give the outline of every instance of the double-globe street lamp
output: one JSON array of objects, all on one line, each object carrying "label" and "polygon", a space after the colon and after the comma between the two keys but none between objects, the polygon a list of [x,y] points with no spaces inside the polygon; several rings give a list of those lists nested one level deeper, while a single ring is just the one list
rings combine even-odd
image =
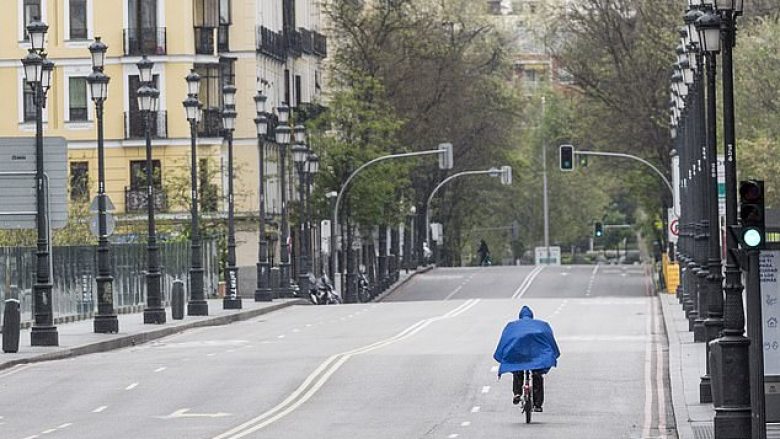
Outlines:
[{"label": "double-globe street lamp", "polygon": [[148,222],[147,255],[147,270],[146,274],[147,302],[144,312],[144,324],[162,324],[166,322],[166,314],[162,304],[162,296],[159,248],[157,242],[155,219],[155,203],[156,199],[153,167],[151,133],[152,123],[151,118],[158,111],[159,103],[159,91],[154,87],[153,64],[145,55],[137,64],[141,86],[137,92],[138,107],[143,117],[146,152],[146,167],[145,172],[146,176],[147,192],[146,198]]},{"label": "double-globe street lamp", "polygon": [[292,135],[292,131],[288,124],[289,123],[290,109],[285,103],[277,107],[278,120],[279,124],[275,129],[276,142],[279,146],[281,206],[280,253],[279,274],[279,284],[277,296],[284,297],[291,295],[290,284],[290,259],[289,236],[289,227],[287,201],[287,188],[286,155],[288,146],[291,144]]},{"label": "double-globe street lamp", "polygon": [[223,103],[222,120],[224,135],[228,148],[228,192],[227,196],[228,206],[227,262],[225,269],[225,278],[228,290],[223,299],[223,309],[242,309],[242,302],[238,288],[238,268],[236,264],[236,249],[234,215],[234,192],[233,187],[234,180],[233,133],[235,129],[237,114],[235,110],[236,94],[236,86],[226,84],[223,88]]},{"label": "double-globe street lamp", "polygon": [[34,322],[31,331],[31,346],[58,346],[58,332],[53,323],[52,292],[52,283],[50,269],[49,240],[47,222],[47,199],[44,165],[43,130],[43,109],[46,105],[46,96],[51,86],[54,63],[45,56],[45,37],[49,27],[37,17],[26,27],[31,46],[26,57],[21,60],[24,68],[25,80],[32,91],[36,114],[36,223],[37,233],[36,274],[33,289],[33,304]]},{"label": "double-globe street lamp", "polygon": [[208,304],[205,299],[204,286],[204,275],[202,251],[202,242],[199,223],[198,168],[197,153],[197,125],[200,121],[202,105],[199,101],[198,96],[201,77],[192,69],[185,79],[187,86],[187,98],[183,101],[186,117],[190,125],[191,157],[191,257],[190,280],[190,299],[187,305],[187,314],[195,316],[208,316]]},{"label": "double-globe street lamp", "polygon": [[266,234],[265,211],[265,144],[264,139],[268,132],[269,118],[266,109],[267,96],[258,91],[254,98],[256,109],[256,115],[255,122],[258,146],[258,167],[259,177],[258,186],[259,208],[258,231],[258,253],[256,290],[254,295],[255,301],[272,301],[273,294],[270,288],[270,272],[268,240]]},{"label": "double-globe street lamp", "polygon": [[103,118],[104,114],[104,103],[107,98],[109,77],[103,73],[104,69],[106,53],[108,48],[106,44],[102,42],[100,37],[96,37],[94,42],[89,47],[92,60],[93,71],[87,78],[92,99],[95,104],[97,125],[98,181],[97,205],[98,209],[98,228],[97,273],[96,279],[98,299],[98,311],[94,318],[93,328],[95,333],[118,333],[118,319],[113,306],[113,282],[110,249],[108,238],[107,221],[107,209],[105,181],[104,132]]}]

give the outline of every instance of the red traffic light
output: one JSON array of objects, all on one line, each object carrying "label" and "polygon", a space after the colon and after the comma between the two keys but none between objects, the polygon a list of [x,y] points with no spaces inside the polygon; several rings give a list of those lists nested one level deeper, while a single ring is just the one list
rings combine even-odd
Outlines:
[{"label": "red traffic light", "polygon": [[763,199],[763,182],[756,181],[752,180],[748,180],[740,182],[739,192],[740,198],[742,203],[762,203]]}]

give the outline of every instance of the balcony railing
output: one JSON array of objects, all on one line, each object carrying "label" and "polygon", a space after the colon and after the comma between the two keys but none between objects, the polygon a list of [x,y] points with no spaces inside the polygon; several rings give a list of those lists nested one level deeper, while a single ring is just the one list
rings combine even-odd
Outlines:
[{"label": "balcony railing", "polygon": [[284,33],[285,40],[288,54],[294,57],[300,57],[302,53],[302,48],[301,33],[295,30],[291,29],[287,29]]},{"label": "balcony railing", "polygon": [[[125,211],[129,213],[145,211],[147,210],[148,191],[146,187],[141,188],[125,187]],[[155,188],[154,197],[154,206],[156,211],[167,211],[167,198],[165,192],[160,188]]]},{"label": "balcony railing", "polygon": [[313,38],[314,32],[304,28],[299,28],[299,32],[301,37],[301,49],[304,54],[309,54],[309,55],[313,54],[314,49],[314,45]]},{"label": "balcony railing", "polygon": [[212,28],[194,27],[195,45],[195,54],[214,55],[215,51],[214,30]]},{"label": "balcony railing", "polygon": [[222,129],[221,111],[217,108],[204,108],[202,114],[202,119],[198,126],[198,136],[203,137],[220,137]]},{"label": "balcony railing", "polygon": [[259,26],[257,29],[257,51],[277,60],[282,62],[286,60],[287,55],[286,51],[285,42],[281,33],[275,32],[263,26]]},{"label": "balcony railing", "polygon": [[[141,139],[145,138],[144,125],[144,117],[143,113],[139,111],[133,112],[124,112],[125,139]],[[163,111],[159,111],[150,115],[150,129],[151,137],[160,139],[167,138],[167,112]]]},{"label": "balcony railing", "polygon": [[323,35],[317,32],[314,32],[313,41],[313,48],[314,54],[323,58],[327,57],[327,38]]},{"label": "balcony railing", "polygon": [[166,28],[127,28],[123,30],[124,53],[127,56],[154,55],[163,55],[167,53]]}]

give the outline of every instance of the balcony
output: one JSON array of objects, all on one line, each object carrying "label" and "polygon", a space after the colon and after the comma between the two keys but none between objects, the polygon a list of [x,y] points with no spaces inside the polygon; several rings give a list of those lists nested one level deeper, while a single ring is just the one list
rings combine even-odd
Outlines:
[{"label": "balcony", "polygon": [[257,29],[257,51],[278,61],[283,62],[286,60],[287,54],[284,40],[282,34],[273,31],[263,26],[259,26]]},{"label": "balcony", "polygon": [[301,33],[295,30],[289,29],[284,32],[285,41],[288,54],[294,57],[300,57],[302,54],[302,42]]},{"label": "balcony", "polygon": [[204,108],[202,112],[202,119],[198,126],[198,136],[203,137],[220,137],[222,134],[222,128],[221,111],[217,108]]},{"label": "balcony", "polygon": [[[145,138],[143,113],[138,111],[124,113],[124,132],[126,140],[133,139],[141,139]],[[150,115],[150,130],[152,138],[161,139],[167,138],[167,112],[163,111],[159,111]]]},{"label": "balcony", "polygon": [[215,51],[214,52],[215,45],[213,28],[194,27],[195,45],[195,53],[203,55],[214,55]]},{"label": "balcony", "polygon": [[310,55],[314,53],[314,47],[313,36],[314,32],[303,28],[299,28],[299,32],[301,37],[301,48],[303,53]]},{"label": "balcony", "polygon": [[318,56],[323,58],[327,57],[327,38],[323,35],[317,32],[313,32],[313,50],[314,54]]},{"label": "balcony", "polygon": [[123,32],[124,54],[126,56],[157,55],[163,55],[167,53],[166,28],[126,28]]},{"label": "balcony", "polygon": [[[141,188],[125,187],[125,211],[128,213],[132,213],[145,212],[148,207],[147,201],[148,197],[147,187]],[[167,211],[167,197],[163,189],[156,186],[154,194],[154,207],[156,211]]]}]

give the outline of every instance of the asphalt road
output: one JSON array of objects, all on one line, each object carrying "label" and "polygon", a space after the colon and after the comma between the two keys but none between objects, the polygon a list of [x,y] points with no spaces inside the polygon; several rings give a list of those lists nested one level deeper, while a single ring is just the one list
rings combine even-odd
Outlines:
[{"label": "asphalt road", "polygon": [[[560,267],[508,267],[437,269],[416,277],[381,303],[334,306],[296,306],[241,323],[189,331],[157,342],[116,351],[12,368],[0,373],[0,437],[7,439],[64,438],[216,438],[396,438],[636,438],[677,437],[671,429],[664,337],[656,298],[649,295],[649,281],[640,266],[568,266]],[[511,404],[511,376],[497,380],[492,353],[503,325],[516,316],[522,304],[532,306],[537,316],[553,324],[562,353],[558,368],[551,371],[546,382],[545,413],[534,414],[534,422],[526,426],[517,407]]]}]

